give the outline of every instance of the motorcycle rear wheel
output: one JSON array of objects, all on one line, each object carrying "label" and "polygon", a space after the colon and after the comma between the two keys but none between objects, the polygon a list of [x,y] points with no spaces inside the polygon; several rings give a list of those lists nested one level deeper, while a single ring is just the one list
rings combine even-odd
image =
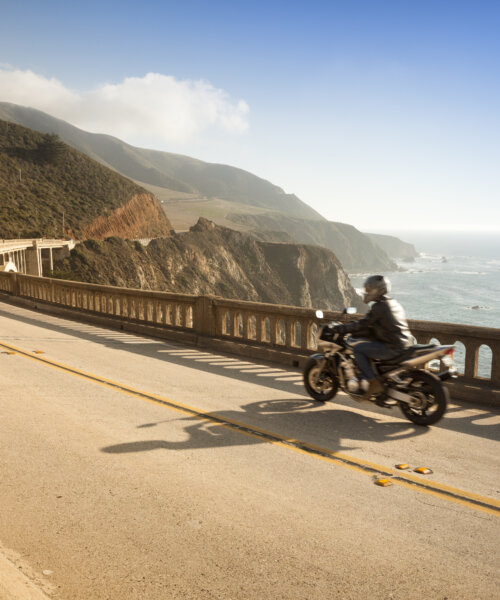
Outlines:
[{"label": "motorcycle rear wheel", "polygon": [[323,402],[332,399],[337,393],[339,386],[339,381],[335,373],[328,369],[324,369],[320,371],[320,367],[315,359],[310,359],[305,366],[303,377],[305,387],[309,395],[316,401]]},{"label": "motorcycle rear wheel", "polygon": [[404,402],[399,402],[400,408],[406,418],[418,425],[425,426],[434,424],[441,419],[446,410],[448,402],[448,392],[444,387],[440,379],[433,374],[426,371],[416,370],[412,370],[406,374],[412,380],[406,392],[415,399],[420,406],[411,406]]}]

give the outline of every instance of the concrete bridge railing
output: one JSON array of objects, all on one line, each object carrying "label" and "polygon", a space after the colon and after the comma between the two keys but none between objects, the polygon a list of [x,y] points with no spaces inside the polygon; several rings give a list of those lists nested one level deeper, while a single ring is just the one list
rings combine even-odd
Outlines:
[{"label": "concrete bridge railing", "polygon": [[[74,315],[105,319],[109,325],[132,331],[144,331],[160,337],[182,340],[207,347],[234,352],[245,356],[297,366],[302,366],[307,358],[316,348],[318,325],[313,309],[231,300],[210,296],[198,296],[123,288],[91,284],[12,273],[0,273],[0,295],[34,302],[36,306],[67,311]],[[409,321],[411,329],[419,343],[427,343],[434,338],[445,344],[462,343],[465,350],[465,370],[459,379],[449,384],[453,397],[500,405],[500,329],[424,321]],[[480,376],[478,372],[478,357],[481,348],[490,349],[491,365],[489,376]],[[341,320],[341,312],[325,312],[326,319]]]}]

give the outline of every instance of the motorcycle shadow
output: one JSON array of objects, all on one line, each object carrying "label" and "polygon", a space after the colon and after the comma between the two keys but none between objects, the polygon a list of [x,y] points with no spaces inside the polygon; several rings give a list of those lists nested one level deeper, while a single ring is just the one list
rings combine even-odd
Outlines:
[{"label": "motorcycle shadow", "polygon": [[[114,454],[149,451],[161,449],[178,451],[271,443],[289,443],[291,439],[295,442],[324,447],[330,451],[352,451],[360,447],[356,442],[382,443],[403,440],[425,434],[428,430],[405,421],[390,421],[377,419],[376,415],[372,416],[307,400],[286,398],[256,402],[245,405],[236,410],[220,411],[203,415],[184,417],[175,422],[186,421],[183,431],[183,440],[151,439],[131,442],[104,447],[101,451]],[[139,425],[139,429],[163,428],[167,438],[169,425],[172,419]]]}]

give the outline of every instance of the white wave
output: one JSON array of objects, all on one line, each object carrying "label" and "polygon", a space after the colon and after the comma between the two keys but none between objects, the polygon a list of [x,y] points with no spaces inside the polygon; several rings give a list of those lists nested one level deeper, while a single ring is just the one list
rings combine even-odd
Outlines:
[{"label": "white wave", "polygon": [[420,253],[419,259],[440,262],[444,259],[444,255],[439,255],[423,253]]},{"label": "white wave", "polygon": [[488,272],[474,271],[452,271],[449,273],[453,274],[464,275],[488,275]]}]

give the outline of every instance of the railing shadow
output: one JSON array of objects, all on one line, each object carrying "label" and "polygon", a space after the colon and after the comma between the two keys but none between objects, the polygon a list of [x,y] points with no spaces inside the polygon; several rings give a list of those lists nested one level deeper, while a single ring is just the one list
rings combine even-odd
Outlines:
[{"label": "railing shadow", "polygon": [[[300,372],[289,367],[248,359],[241,359],[229,354],[209,352],[193,347],[112,329],[106,329],[96,325],[54,316],[40,311],[35,312],[36,316],[29,316],[30,310],[8,303],[10,310],[2,309],[0,300],[0,316],[12,319],[50,331],[72,335],[83,340],[101,344],[112,349],[125,350],[154,360],[191,368],[229,378],[279,390],[289,395],[308,397],[303,387]],[[435,427],[494,440],[500,439],[500,426],[495,418],[500,412],[494,408],[462,403],[458,409],[450,408],[449,417],[440,421]],[[399,412],[398,407],[391,411],[369,404],[358,404],[343,394],[338,394],[335,398],[334,403],[351,410],[326,410],[329,426],[335,427],[345,425],[348,421],[339,420],[339,415],[355,414],[352,409],[360,408],[363,413],[382,414],[402,419],[403,424],[410,425]],[[307,400],[310,406],[322,406]],[[426,432],[426,428],[418,428],[418,432]],[[376,421],[378,427],[382,426],[381,421]],[[491,417],[491,423],[486,422]]]}]

